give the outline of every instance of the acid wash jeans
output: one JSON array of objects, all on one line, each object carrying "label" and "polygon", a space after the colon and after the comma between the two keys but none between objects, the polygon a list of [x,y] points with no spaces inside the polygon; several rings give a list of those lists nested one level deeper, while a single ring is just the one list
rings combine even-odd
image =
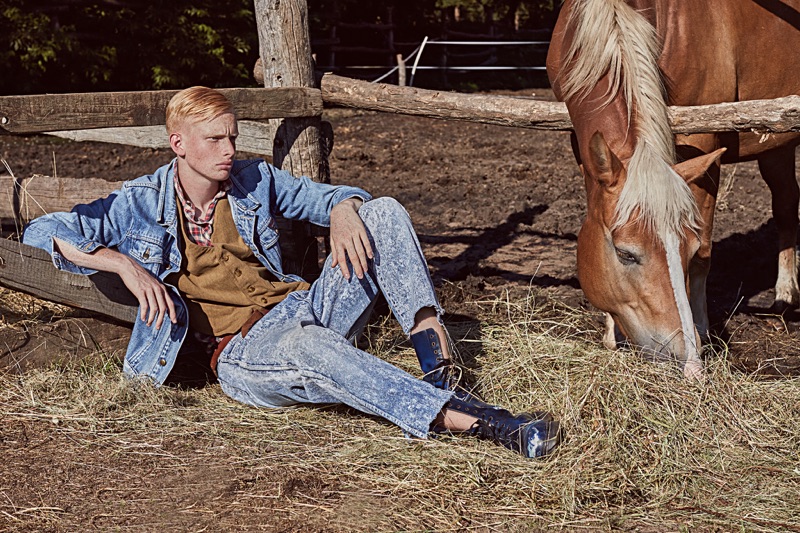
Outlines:
[{"label": "acid wash jeans", "polygon": [[394,315],[407,335],[412,329],[416,312],[425,307],[433,307],[439,316],[443,312],[436,298],[426,262],[407,213],[399,203],[390,198],[379,198],[363,204],[358,212],[366,227],[374,254],[367,272],[361,281],[351,272],[350,280],[345,279],[338,267],[331,268],[332,257],[328,257],[320,277],[309,290],[292,293],[252,327],[244,340],[239,334],[231,340],[219,358],[217,368],[218,378],[224,392],[238,401],[255,406],[276,408],[302,404],[345,404],[367,414],[379,416],[397,425],[407,433],[419,438],[425,438],[434,419],[453,393],[441,390],[370,354],[355,348],[350,342],[365,325],[379,290],[383,293]]}]

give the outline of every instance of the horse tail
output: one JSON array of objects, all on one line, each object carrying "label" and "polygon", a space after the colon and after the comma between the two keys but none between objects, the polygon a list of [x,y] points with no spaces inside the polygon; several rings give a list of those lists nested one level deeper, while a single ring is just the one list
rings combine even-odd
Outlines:
[{"label": "horse tail", "polygon": [[616,224],[623,225],[636,213],[661,236],[669,232],[679,233],[684,227],[697,228],[698,213],[691,192],[683,180],[671,167],[676,158],[674,140],[671,130],[666,95],[658,62],[661,46],[656,30],[643,16],[623,0],[574,0],[570,21],[575,33],[562,63],[569,66],[561,85],[565,100],[574,97],[581,99],[607,74],[609,87],[603,106],[621,95],[625,100],[628,113],[628,128],[633,127],[637,143],[627,169],[628,178],[617,205]]}]

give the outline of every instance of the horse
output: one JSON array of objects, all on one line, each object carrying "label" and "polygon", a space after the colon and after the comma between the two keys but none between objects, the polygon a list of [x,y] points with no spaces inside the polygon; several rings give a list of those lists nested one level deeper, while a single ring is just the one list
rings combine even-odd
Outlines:
[{"label": "horse", "polygon": [[800,93],[800,0],[565,0],[558,17],[547,57],[547,72],[556,97],[566,103],[573,124],[572,147],[584,179],[587,202],[587,215],[578,236],[577,258],[578,278],[588,301],[607,314],[603,343],[611,349],[627,342],[654,356],[677,360],[687,378],[703,378],[702,345],[710,337],[705,285],[711,262],[713,220],[721,164],[755,159],[772,196],[772,211],[779,238],[778,272],[773,307],[777,313],[800,305],[797,272],[796,246],[800,193],[795,176],[795,148],[800,142],[800,134],[720,133],[673,135],[669,124],[668,105],[686,106],[781,97]]}]

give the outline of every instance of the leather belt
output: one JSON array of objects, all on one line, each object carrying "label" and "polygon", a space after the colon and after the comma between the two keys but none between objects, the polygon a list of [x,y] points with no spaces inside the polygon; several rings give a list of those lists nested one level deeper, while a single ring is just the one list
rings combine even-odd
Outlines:
[{"label": "leather belt", "polygon": [[261,318],[267,314],[268,309],[262,308],[257,308],[252,313],[250,317],[244,323],[240,331],[223,336],[218,341],[215,349],[211,357],[210,364],[212,370],[216,377],[217,373],[217,369],[216,369],[219,356],[232,338],[241,333],[242,338],[244,339],[254,324],[258,322]]}]

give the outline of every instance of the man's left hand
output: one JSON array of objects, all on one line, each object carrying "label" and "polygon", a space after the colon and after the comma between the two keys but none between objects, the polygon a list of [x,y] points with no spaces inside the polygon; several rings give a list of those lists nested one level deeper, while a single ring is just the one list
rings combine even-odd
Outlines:
[{"label": "man's left hand", "polygon": [[339,266],[345,279],[350,280],[350,274],[347,262],[348,257],[353,267],[353,271],[358,279],[362,279],[368,268],[368,261],[373,258],[373,253],[364,224],[358,214],[358,210],[364,202],[358,198],[349,198],[334,206],[331,211],[330,218],[330,236],[332,261],[331,268]]}]

